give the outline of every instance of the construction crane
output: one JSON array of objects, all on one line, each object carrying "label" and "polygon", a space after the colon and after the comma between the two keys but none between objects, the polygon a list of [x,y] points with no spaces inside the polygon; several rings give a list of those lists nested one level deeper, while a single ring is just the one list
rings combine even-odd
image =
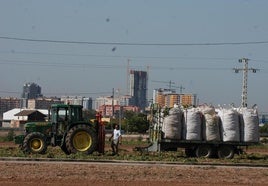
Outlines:
[{"label": "construction crane", "polygon": [[251,72],[255,73],[260,70],[258,69],[252,68],[248,68],[248,63],[249,59],[247,58],[241,58],[240,60],[239,58],[239,63],[244,63],[244,64],[243,68],[234,68],[232,69],[236,72],[234,73],[239,73],[239,71],[243,71],[243,78],[242,93],[242,97],[241,106],[243,107],[247,107],[247,87],[248,75],[248,71],[253,71]]},{"label": "construction crane", "polygon": [[186,88],[184,87],[180,85],[181,86],[170,86],[173,88],[179,88],[180,92],[180,94],[182,94],[182,90],[184,90]]},{"label": "construction crane", "polygon": [[167,82],[168,81],[156,81],[152,80],[152,82],[161,83],[169,84],[168,85],[170,91],[173,83],[174,84],[176,83],[171,81],[171,80]]},{"label": "construction crane", "polygon": [[153,81],[151,82],[162,83],[168,84],[169,90],[172,90],[172,88],[179,88],[180,92],[181,95],[183,89],[184,91],[185,87],[181,86],[175,86],[171,85],[176,83],[174,82],[173,82],[170,80],[169,82],[163,81]]}]

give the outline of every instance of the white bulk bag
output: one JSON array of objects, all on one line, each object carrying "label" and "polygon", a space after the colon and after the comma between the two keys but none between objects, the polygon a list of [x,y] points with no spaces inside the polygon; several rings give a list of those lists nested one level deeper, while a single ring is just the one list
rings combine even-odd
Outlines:
[{"label": "white bulk bag", "polygon": [[242,108],[240,111],[241,115],[242,113],[243,129],[244,129],[243,132],[242,141],[247,142],[259,142],[259,120],[258,116],[257,111],[256,109]]},{"label": "white bulk bag", "polygon": [[164,135],[163,138],[172,139],[180,140],[181,139],[182,121],[182,116],[183,112],[178,108],[173,108],[169,110],[169,115],[168,115],[164,117],[162,131]]},{"label": "white bulk bag", "polygon": [[207,141],[220,141],[220,134],[219,121],[219,117],[214,114],[204,114],[205,120],[205,134],[204,139]]},{"label": "white bulk bag", "polygon": [[196,141],[202,140],[201,130],[202,124],[201,118],[202,114],[199,110],[195,108],[191,108],[184,111],[184,118],[183,131],[184,139],[189,140],[198,140]]},{"label": "white bulk bag", "polygon": [[220,109],[218,114],[219,114],[221,121],[222,136],[222,140],[225,142],[239,142],[240,140],[240,133],[239,114],[236,110],[232,109],[226,109],[222,108],[224,109]]},{"label": "white bulk bag", "polygon": [[205,141],[220,141],[220,135],[219,116],[216,115],[216,112],[214,107],[205,105],[206,106],[200,106],[200,110],[203,114],[204,118],[203,123],[204,121],[203,128],[203,137]]}]

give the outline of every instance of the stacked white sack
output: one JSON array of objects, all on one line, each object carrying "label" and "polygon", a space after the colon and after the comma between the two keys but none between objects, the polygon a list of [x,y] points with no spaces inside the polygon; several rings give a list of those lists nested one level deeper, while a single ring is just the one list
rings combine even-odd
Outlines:
[{"label": "stacked white sack", "polygon": [[241,119],[242,125],[244,130],[243,131],[242,141],[247,142],[259,142],[259,123],[258,114],[256,109],[244,108],[243,108],[239,110],[242,115],[242,121]]},{"label": "stacked white sack", "polygon": [[191,108],[184,111],[184,116],[183,133],[183,138],[187,140],[202,140],[201,129],[202,125],[202,121],[201,118],[202,114],[199,110],[195,108]]},{"label": "stacked white sack", "polygon": [[181,138],[182,122],[183,112],[178,108],[173,108],[169,110],[169,115],[168,115],[164,117],[162,131],[164,135],[163,137],[169,139],[175,139],[180,140]]},{"label": "stacked white sack", "polygon": [[218,114],[220,117],[221,121],[222,137],[224,142],[238,142],[240,141],[240,137],[239,118],[239,114],[236,110],[232,109],[228,109],[222,108],[224,109],[220,109]]},{"label": "stacked white sack", "polygon": [[216,108],[212,107],[204,106],[206,107],[201,107],[200,109],[203,114],[205,119],[204,120],[205,123],[204,128],[204,139],[207,141],[220,141],[220,131],[219,120],[219,116],[216,115],[215,109]]}]

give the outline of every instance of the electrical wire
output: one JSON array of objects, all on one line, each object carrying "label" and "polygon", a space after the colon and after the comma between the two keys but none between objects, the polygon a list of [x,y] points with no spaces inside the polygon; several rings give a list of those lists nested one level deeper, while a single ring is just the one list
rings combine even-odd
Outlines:
[{"label": "electrical wire", "polygon": [[56,43],[69,44],[78,44],[97,45],[113,45],[132,46],[213,46],[232,45],[243,45],[262,44],[268,44],[268,41],[257,41],[237,42],[221,42],[201,43],[142,43],[122,42],[103,42],[83,41],[78,41],[58,40],[40,39],[24,38],[16,37],[0,36],[0,39],[11,40],[21,41],[34,42]]}]

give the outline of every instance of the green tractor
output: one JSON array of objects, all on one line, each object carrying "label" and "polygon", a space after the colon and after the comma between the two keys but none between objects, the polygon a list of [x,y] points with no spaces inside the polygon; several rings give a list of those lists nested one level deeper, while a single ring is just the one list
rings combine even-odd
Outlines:
[{"label": "green tractor", "polygon": [[25,135],[20,135],[15,137],[15,143],[20,145],[23,151],[27,153],[44,154],[46,152],[48,145],[54,146],[60,146],[64,153],[68,155],[73,153],[82,152],[88,154],[93,153],[101,145],[103,149],[100,151],[104,151],[104,128],[101,123],[100,115],[98,115],[98,119],[96,123],[87,122],[83,120],[82,115],[82,105],[56,104],[52,104],[49,113],[49,122],[30,122],[25,124]]}]

